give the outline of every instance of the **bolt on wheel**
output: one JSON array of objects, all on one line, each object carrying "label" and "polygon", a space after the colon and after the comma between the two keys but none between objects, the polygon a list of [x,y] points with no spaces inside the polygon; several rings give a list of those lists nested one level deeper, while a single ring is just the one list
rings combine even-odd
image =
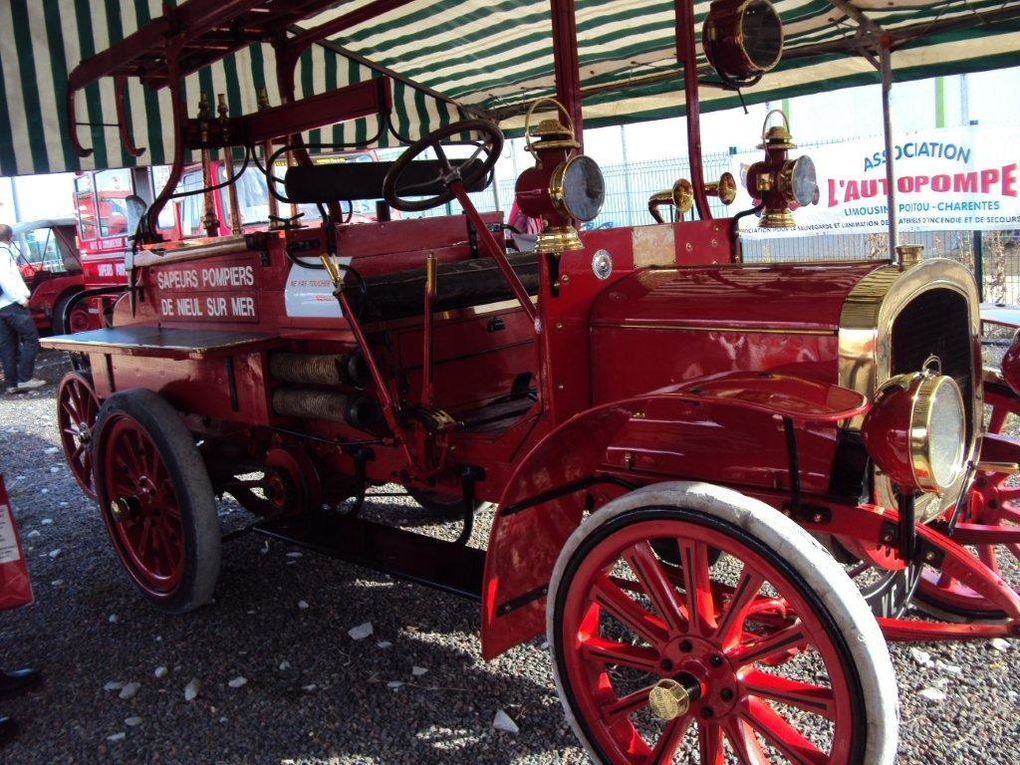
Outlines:
[{"label": "bolt on wheel", "polygon": [[57,397],[58,428],[64,453],[70,472],[86,495],[92,499],[96,498],[93,476],[93,461],[92,436],[100,405],[89,378],[76,372],[69,372],[61,381]]},{"label": "bolt on wheel", "polygon": [[[884,641],[867,605],[837,563],[803,530],[771,508],[730,491],[701,484],[662,484],[625,495],[589,517],[569,540],[557,564],[549,597],[549,636],[558,690],[573,728],[596,762],[617,765],[686,762],[721,765],[729,760],[752,763],[782,762],[868,765],[893,762],[897,727],[895,680]],[[675,541],[680,551],[679,563],[658,555],[662,539]]]}]

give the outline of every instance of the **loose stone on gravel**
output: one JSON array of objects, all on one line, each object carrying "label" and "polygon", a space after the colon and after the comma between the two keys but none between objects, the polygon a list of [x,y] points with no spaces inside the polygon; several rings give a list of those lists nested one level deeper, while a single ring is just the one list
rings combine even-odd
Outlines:
[{"label": "loose stone on gravel", "polygon": [[520,732],[519,726],[501,709],[498,709],[495,714],[492,725],[494,729],[516,735]]},{"label": "loose stone on gravel", "polygon": [[419,677],[425,675],[429,670],[423,667],[416,665],[412,667],[412,676]]},{"label": "loose stone on gravel", "polygon": [[373,626],[371,622],[366,622],[348,630],[348,634],[353,640],[358,641],[364,640],[373,634],[374,630]]},{"label": "loose stone on gravel", "polygon": [[198,696],[201,688],[201,681],[194,677],[184,688],[184,697],[186,702],[191,702]]},{"label": "loose stone on gravel", "polygon": [[297,605],[298,605],[298,608],[303,610],[309,608],[309,606],[308,602],[304,600],[300,600]]},{"label": "loose stone on gravel", "polygon": [[136,727],[142,724],[143,721],[141,717],[137,716],[132,716],[125,719],[124,722],[128,727]]},{"label": "loose stone on gravel", "polygon": [[126,733],[122,731],[108,736],[106,738],[107,741],[114,743],[122,741],[126,738]]},{"label": "loose stone on gravel", "polygon": [[158,666],[154,672],[154,676],[158,679],[165,677],[168,673],[168,668],[165,666]]},{"label": "loose stone on gravel", "polygon": [[1002,638],[994,638],[989,643],[990,647],[997,651],[1004,652],[1009,651],[1011,647],[1010,642]]},{"label": "loose stone on gravel", "polygon": [[141,683],[137,682],[131,682],[124,685],[121,689],[119,694],[119,698],[125,700],[133,698],[138,692],[141,687]]},{"label": "loose stone on gravel", "polygon": [[246,685],[248,681],[244,676],[238,676],[228,681],[228,686],[233,689],[238,689]]},{"label": "loose stone on gravel", "polygon": [[119,690],[124,687],[124,683],[121,681],[109,681],[102,687],[106,691]]},{"label": "loose stone on gravel", "polygon": [[934,663],[929,652],[914,647],[910,647],[910,654],[913,660],[918,664],[924,667],[930,667],[934,666]]},{"label": "loose stone on gravel", "polygon": [[927,700],[934,702],[944,702],[948,697],[945,692],[936,688],[926,688],[921,690],[918,695]]}]

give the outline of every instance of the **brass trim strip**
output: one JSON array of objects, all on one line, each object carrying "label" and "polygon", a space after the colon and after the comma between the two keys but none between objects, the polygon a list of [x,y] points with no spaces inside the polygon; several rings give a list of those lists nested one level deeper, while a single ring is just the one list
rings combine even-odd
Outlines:
[{"label": "brass trim strip", "polygon": [[765,327],[718,325],[672,325],[650,324],[630,324],[593,324],[594,328],[634,329],[680,331],[707,332],[749,333],[760,334],[801,335],[824,336],[838,336],[839,330],[835,328],[831,329],[793,329],[777,327]]}]

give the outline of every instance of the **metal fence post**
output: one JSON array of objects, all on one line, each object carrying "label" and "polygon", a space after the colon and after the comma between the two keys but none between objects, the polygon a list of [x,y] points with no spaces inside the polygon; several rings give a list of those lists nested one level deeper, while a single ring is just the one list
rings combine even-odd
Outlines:
[{"label": "metal fence post", "polygon": [[980,301],[984,303],[985,295],[984,269],[983,267],[983,239],[981,230],[975,230],[973,234],[974,264],[974,276],[977,286]]}]

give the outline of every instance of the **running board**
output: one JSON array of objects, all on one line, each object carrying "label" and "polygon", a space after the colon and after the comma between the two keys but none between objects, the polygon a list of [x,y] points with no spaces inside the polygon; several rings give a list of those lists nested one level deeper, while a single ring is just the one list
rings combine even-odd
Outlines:
[{"label": "running board", "polygon": [[336,515],[316,514],[261,522],[252,527],[258,533],[310,549],[319,553],[428,586],[462,597],[480,601],[485,558],[485,551],[364,520]]}]

